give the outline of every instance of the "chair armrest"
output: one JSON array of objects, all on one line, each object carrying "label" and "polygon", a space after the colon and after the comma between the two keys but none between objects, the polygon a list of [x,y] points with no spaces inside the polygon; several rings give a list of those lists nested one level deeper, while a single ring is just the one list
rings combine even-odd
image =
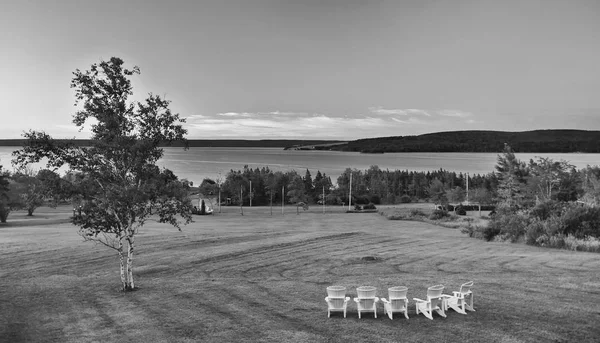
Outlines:
[{"label": "chair armrest", "polygon": [[428,302],[428,301],[417,298],[413,298],[414,301],[419,302]]},{"label": "chair armrest", "polygon": [[354,300],[354,302],[359,303],[359,298],[356,297],[352,300]]},{"label": "chair armrest", "polygon": [[349,302],[350,301],[350,297],[346,297],[344,300],[344,302]]},{"label": "chair armrest", "polygon": [[461,299],[465,296],[464,295],[458,291],[454,291],[453,294],[453,296]]},{"label": "chair armrest", "polygon": [[375,297],[374,300],[375,303],[379,302],[380,299],[377,297]]},{"label": "chair armrest", "polygon": [[390,300],[389,302],[386,298],[381,298],[381,300],[383,303],[390,304]]}]

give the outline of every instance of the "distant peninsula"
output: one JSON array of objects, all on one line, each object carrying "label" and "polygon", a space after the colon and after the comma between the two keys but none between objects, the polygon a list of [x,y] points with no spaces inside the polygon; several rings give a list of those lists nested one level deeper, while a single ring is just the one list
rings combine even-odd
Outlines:
[{"label": "distant peninsula", "polygon": [[457,131],[441,132],[411,136],[402,136],[361,139],[348,142],[344,144],[329,144],[321,146],[315,146],[315,150],[325,150],[348,151],[366,153],[419,152],[501,152],[507,142],[515,152],[544,153],[600,153],[600,131],[574,130],[540,130],[517,132],[472,130],[469,131]]}]

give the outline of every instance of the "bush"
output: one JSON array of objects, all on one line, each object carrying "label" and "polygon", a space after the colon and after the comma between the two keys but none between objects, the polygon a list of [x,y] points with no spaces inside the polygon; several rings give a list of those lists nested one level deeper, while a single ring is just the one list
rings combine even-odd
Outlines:
[{"label": "bush", "polygon": [[375,204],[371,203],[368,204],[363,206],[363,210],[375,210],[376,208]]},{"label": "bush", "polygon": [[420,209],[412,209],[410,212],[410,216],[413,217],[422,217],[426,216],[424,212]]},{"label": "bush", "polygon": [[364,205],[369,203],[371,202],[368,196],[363,195],[361,196],[356,196],[353,202],[356,204]]},{"label": "bush", "polygon": [[578,239],[582,239],[588,236],[600,238],[600,208],[594,207],[583,206],[575,204],[565,208],[564,212],[561,217],[563,225],[561,233],[565,235],[572,235]]},{"label": "bush", "polygon": [[412,200],[411,197],[405,194],[401,196],[400,195],[399,202],[402,203],[411,203]]},{"label": "bush", "polygon": [[376,204],[377,205],[381,204],[381,199],[379,195],[372,195],[370,198],[370,203]]},{"label": "bush", "polygon": [[455,208],[455,211],[457,215],[465,216],[467,214],[466,211],[465,207],[460,205]]},{"label": "bush", "polygon": [[429,219],[434,220],[439,220],[446,217],[449,217],[449,212],[441,209],[435,209],[429,217]]},{"label": "bush", "polygon": [[538,204],[533,207],[530,211],[530,215],[535,218],[542,220],[545,220],[552,216],[560,216],[562,209],[565,204],[564,203],[552,200],[550,200]]},{"label": "bush", "polygon": [[472,231],[471,236],[472,237],[489,241],[493,240],[500,232],[498,228],[489,225],[485,226],[477,226],[473,227]]},{"label": "bush", "polygon": [[354,206],[354,210],[356,211],[360,211],[362,210],[362,206],[361,206],[357,204]]},{"label": "bush", "polygon": [[540,245],[538,241],[538,239],[542,236],[546,235],[546,234],[543,221],[537,220],[535,220],[527,226],[525,236],[526,244],[533,245]]},{"label": "bush", "polygon": [[488,224],[491,232],[496,232],[501,235],[504,240],[510,240],[511,242],[515,242],[525,235],[527,226],[530,224],[530,220],[527,215],[519,214],[496,214]]},{"label": "bush", "polygon": [[600,252],[600,239],[593,237],[586,237],[582,239],[579,239],[571,235],[569,235],[564,238],[564,247],[567,249],[577,251]]}]

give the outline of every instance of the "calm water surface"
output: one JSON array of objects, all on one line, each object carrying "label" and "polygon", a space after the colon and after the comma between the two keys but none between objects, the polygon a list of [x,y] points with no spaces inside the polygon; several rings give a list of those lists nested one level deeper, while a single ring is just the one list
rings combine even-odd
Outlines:
[{"label": "calm water surface", "polygon": [[[341,173],[348,167],[364,170],[376,164],[380,169],[422,171],[430,171],[439,169],[474,174],[486,174],[493,171],[497,160],[498,153],[404,153],[364,154],[349,152],[283,150],[279,148],[191,148],[187,151],[180,148],[165,148],[165,154],[159,164],[172,170],[180,177],[199,183],[206,177],[215,179],[221,174],[223,179],[231,169],[240,170],[246,165],[255,168],[268,166],[271,170],[278,171],[297,170],[302,176],[308,168],[314,177],[318,169],[330,176],[334,182]],[[566,154],[562,153],[552,154],[518,153],[517,158],[526,162],[537,156],[549,157],[555,160],[565,160],[574,165],[579,169],[591,165],[600,165],[600,154]],[[15,147],[0,147],[0,165],[7,169],[12,170],[10,163],[11,154]]]}]

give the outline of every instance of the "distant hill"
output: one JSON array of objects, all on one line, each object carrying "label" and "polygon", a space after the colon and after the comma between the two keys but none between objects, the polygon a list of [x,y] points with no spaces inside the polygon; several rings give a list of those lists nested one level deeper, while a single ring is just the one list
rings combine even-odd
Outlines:
[{"label": "distant hill", "polygon": [[[289,148],[297,146],[303,146],[324,145],[343,143],[342,141],[324,140],[229,140],[225,139],[221,140],[197,139],[188,140],[190,147],[261,147],[284,148]],[[14,146],[19,147],[23,145],[24,141],[23,139],[0,139],[0,146]],[[80,139],[72,141],[79,146],[86,146],[90,145],[90,140]],[[184,144],[177,143],[170,146],[180,147]]]},{"label": "distant hill", "polygon": [[564,153],[575,152],[600,153],[600,131],[572,130],[539,130],[519,132],[491,131],[471,130],[473,131],[456,131],[432,133],[415,136],[403,136],[360,139],[343,144],[326,147],[327,150],[350,151],[366,153],[409,152],[501,152],[504,146],[507,142],[515,152],[550,153]]}]

